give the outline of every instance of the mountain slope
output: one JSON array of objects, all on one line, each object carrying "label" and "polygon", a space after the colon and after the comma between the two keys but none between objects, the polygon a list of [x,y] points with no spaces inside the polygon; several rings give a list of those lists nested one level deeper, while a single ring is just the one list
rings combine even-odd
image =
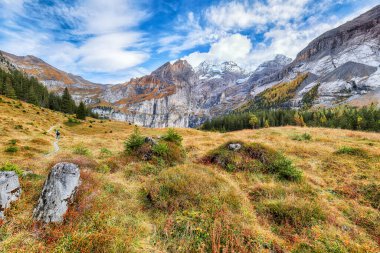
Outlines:
[{"label": "mountain slope", "polygon": [[50,91],[62,92],[65,87],[68,87],[77,101],[83,100],[84,101],[89,101],[94,98],[104,90],[105,86],[103,85],[93,83],[82,78],[82,77],[67,73],[52,66],[40,59],[36,57],[30,55],[26,56],[18,56],[2,51],[0,51],[4,58],[16,68],[22,71],[28,75],[36,77],[39,81],[45,85]]},{"label": "mountain slope", "polygon": [[315,39],[304,49],[300,51],[295,60],[282,69],[267,75],[267,79],[262,82],[257,82],[253,89],[252,95],[256,96],[273,86],[293,80],[300,73],[307,73],[313,78],[302,83],[293,98],[276,107],[292,107],[299,108],[303,106],[302,101],[303,96],[314,88],[318,90],[313,106],[333,106],[344,103],[351,103],[351,101],[357,101],[353,104],[367,105],[375,101],[369,97],[377,97],[380,91],[380,4],[357,18],[323,34]]}]

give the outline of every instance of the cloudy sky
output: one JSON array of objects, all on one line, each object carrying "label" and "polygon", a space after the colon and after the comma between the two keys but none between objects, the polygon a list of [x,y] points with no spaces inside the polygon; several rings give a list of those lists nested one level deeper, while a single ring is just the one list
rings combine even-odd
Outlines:
[{"label": "cloudy sky", "polygon": [[130,78],[146,74],[168,61],[182,58],[188,60],[194,67],[205,60],[214,62],[233,61],[248,69],[253,69],[262,62],[272,58],[277,54],[284,54],[292,58],[315,37],[328,30],[351,19],[379,3],[380,0],[245,0],[238,1],[206,0],[0,0],[0,49],[18,55],[34,55],[54,66],[65,71],[80,75],[91,81],[101,83],[117,83],[126,81]]}]

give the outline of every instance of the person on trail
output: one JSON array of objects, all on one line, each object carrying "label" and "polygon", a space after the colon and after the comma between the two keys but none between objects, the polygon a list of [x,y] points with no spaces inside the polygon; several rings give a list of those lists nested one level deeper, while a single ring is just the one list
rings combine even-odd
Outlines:
[{"label": "person on trail", "polygon": [[57,128],[56,133],[56,139],[59,140],[60,138],[60,132]]}]

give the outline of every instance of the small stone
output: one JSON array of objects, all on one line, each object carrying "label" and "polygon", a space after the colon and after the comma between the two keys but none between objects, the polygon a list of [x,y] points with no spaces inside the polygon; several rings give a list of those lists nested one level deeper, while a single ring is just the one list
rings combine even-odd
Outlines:
[{"label": "small stone", "polygon": [[151,137],[146,137],[145,139],[145,143],[148,143],[152,145],[152,146],[157,144],[156,140],[155,140]]},{"label": "small stone", "polygon": [[228,145],[228,149],[233,151],[237,151],[241,149],[242,145],[238,143],[232,143]]},{"label": "small stone", "polygon": [[11,202],[15,201],[20,198],[21,192],[21,188],[19,183],[19,179],[17,175],[14,171],[2,171],[4,172],[0,172],[0,219],[4,219],[4,213],[5,209],[9,208],[11,203]]},{"label": "small stone", "polygon": [[53,167],[46,180],[41,194],[36,207],[33,213],[33,217],[35,220],[42,221],[47,223],[52,222],[62,222],[64,216],[68,209],[69,204],[73,202],[75,195],[80,184],[80,171],[77,165],[70,163],[58,163]]}]

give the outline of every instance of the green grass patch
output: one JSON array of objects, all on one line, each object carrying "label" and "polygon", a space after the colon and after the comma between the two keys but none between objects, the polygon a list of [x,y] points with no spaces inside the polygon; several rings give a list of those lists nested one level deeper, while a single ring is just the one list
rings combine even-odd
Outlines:
[{"label": "green grass patch", "polygon": [[344,146],[340,148],[335,152],[335,154],[342,155],[346,155],[362,157],[368,157],[368,155],[366,151],[362,149],[358,148],[351,147],[345,146]]},{"label": "green grass patch", "polygon": [[299,135],[298,134],[291,137],[292,140],[301,141],[310,141],[312,140],[312,136],[308,133],[303,133],[305,134]]},{"label": "green grass patch", "polygon": [[23,170],[19,168],[20,167],[16,164],[9,162],[7,162],[1,166],[0,167],[0,171],[13,171],[19,176],[21,176],[23,174]]},{"label": "green grass patch", "polygon": [[90,156],[91,154],[90,150],[87,148],[81,145],[79,146],[78,146],[73,149],[73,153],[79,155]]}]

